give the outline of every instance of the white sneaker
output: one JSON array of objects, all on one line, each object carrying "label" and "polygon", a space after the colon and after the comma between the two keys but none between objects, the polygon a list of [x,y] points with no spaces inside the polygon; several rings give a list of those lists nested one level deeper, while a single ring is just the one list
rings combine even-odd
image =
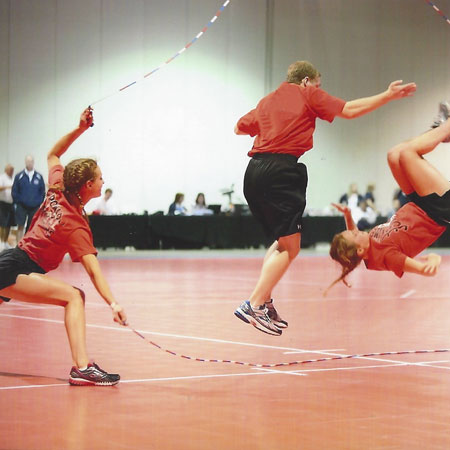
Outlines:
[{"label": "white sneaker", "polygon": [[[450,116],[450,102],[446,101],[444,101],[439,104],[439,110],[438,114],[433,123],[430,128],[436,128],[438,127],[446,121]],[[450,135],[445,139],[442,141],[446,143],[450,142]]]},{"label": "white sneaker", "polygon": [[257,329],[265,333],[278,336],[282,334],[282,330],[277,327],[271,320],[267,314],[267,308],[263,305],[258,309],[254,310],[250,304],[248,300],[242,303],[235,311],[234,313],[237,317],[243,321],[252,325]]}]

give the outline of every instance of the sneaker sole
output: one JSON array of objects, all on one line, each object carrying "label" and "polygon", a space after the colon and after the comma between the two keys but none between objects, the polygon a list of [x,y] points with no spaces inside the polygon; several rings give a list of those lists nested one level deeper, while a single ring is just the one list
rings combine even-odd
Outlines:
[{"label": "sneaker sole", "polygon": [[284,322],[281,322],[271,319],[273,324],[278,328],[284,329],[288,328],[288,324]]},{"label": "sneaker sole", "polygon": [[238,308],[234,313],[236,317],[237,317],[246,323],[253,325],[254,327],[260,331],[273,336],[279,336],[283,333],[280,329],[278,334],[277,332],[268,329],[259,324],[259,322],[258,322],[252,318],[247,318],[247,316]]},{"label": "sneaker sole", "polygon": [[75,378],[70,377],[69,382],[70,385],[79,386],[113,386],[119,383],[119,380],[115,382],[99,382],[91,381],[83,379]]}]

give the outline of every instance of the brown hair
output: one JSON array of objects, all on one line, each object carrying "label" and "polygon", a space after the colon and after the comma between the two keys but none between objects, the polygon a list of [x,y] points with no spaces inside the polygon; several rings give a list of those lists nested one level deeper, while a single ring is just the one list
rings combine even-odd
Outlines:
[{"label": "brown hair", "polygon": [[64,188],[65,194],[77,194],[83,185],[88,181],[95,179],[95,171],[97,167],[97,163],[95,160],[88,158],[81,158],[72,161],[65,166],[63,177]]},{"label": "brown hair", "polygon": [[341,276],[332,283],[325,291],[324,296],[328,291],[328,290],[340,281],[342,281],[346,286],[350,287],[350,286],[345,279],[360,263],[362,259],[358,254],[356,245],[347,241],[341,233],[335,235],[332,241],[329,253],[332,259],[338,262],[342,267],[342,271]]},{"label": "brown hair", "polygon": [[95,160],[88,158],[81,158],[72,161],[65,166],[63,174],[63,186],[57,185],[53,185],[49,187],[49,191],[54,190],[62,190],[69,203],[76,206],[78,200],[81,207],[84,218],[89,222],[87,215],[84,209],[84,205],[79,194],[79,190],[87,181],[94,180],[96,175],[95,171],[98,166]]},{"label": "brown hair", "polygon": [[302,80],[307,77],[311,80],[315,80],[322,75],[320,73],[309,61],[296,61],[290,65],[287,72],[287,76],[286,81],[290,83],[301,84]]},{"label": "brown hair", "polygon": [[176,193],[174,201],[174,203],[179,203],[184,196],[184,194],[182,193]]}]

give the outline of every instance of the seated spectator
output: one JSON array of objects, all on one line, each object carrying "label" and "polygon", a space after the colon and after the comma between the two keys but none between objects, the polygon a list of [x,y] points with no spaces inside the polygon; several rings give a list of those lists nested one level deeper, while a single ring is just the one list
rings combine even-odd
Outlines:
[{"label": "seated spectator", "polygon": [[104,196],[99,199],[91,204],[87,205],[86,209],[88,213],[95,215],[117,215],[118,211],[114,202],[111,197],[113,193],[112,189],[108,188],[105,191]]},{"label": "seated spectator", "polygon": [[352,211],[356,208],[357,208],[360,201],[363,200],[363,196],[358,192],[357,184],[356,183],[352,183],[349,187],[349,191],[340,197],[339,202],[341,204],[348,206],[348,208]]},{"label": "seated spectator", "polygon": [[364,231],[371,228],[376,222],[377,216],[376,212],[368,205],[367,201],[363,199],[359,203],[357,207],[353,210],[351,212],[352,217],[354,222],[359,230]]},{"label": "seated spectator", "polygon": [[184,198],[184,194],[182,193],[177,193],[175,196],[174,202],[169,206],[168,215],[174,216],[175,215],[187,215],[187,209],[183,206]]},{"label": "seated spectator", "polygon": [[400,188],[399,188],[394,191],[394,193],[392,203],[393,209],[388,213],[387,217],[390,219],[396,212],[396,211],[402,207],[410,201],[409,199],[403,192]]},{"label": "seated spectator", "polygon": [[367,206],[369,206],[378,216],[378,212],[377,209],[375,205],[375,195],[374,197],[375,187],[376,187],[374,183],[370,183],[367,185],[366,192],[364,199],[366,200]]},{"label": "seated spectator", "polygon": [[206,205],[205,197],[203,193],[198,193],[198,194],[196,198],[195,205],[193,205],[191,212],[192,215],[198,215],[196,216],[205,215],[211,215],[215,212],[213,210],[208,208]]}]

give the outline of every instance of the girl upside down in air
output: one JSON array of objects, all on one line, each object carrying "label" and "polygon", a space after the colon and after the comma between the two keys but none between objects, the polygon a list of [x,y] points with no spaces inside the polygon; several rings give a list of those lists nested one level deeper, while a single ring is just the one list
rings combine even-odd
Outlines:
[{"label": "girl upside down in air", "polygon": [[350,211],[345,205],[333,204],[335,208],[344,214],[347,230],[334,236],[330,250],[330,256],[342,265],[342,274],[330,287],[342,280],[347,286],[346,277],[363,260],[366,267],[371,270],[385,270],[392,271],[400,278],[405,271],[426,276],[435,276],[441,262],[440,255],[430,253],[420,259],[414,258],[439,238],[450,224],[450,182],[422,156],[436,149],[438,143],[450,141],[450,133],[449,104],[444,102],[440,106],[440,114],[430,131],[397,145],[390,150],[387,157],[391,171],[401,190],[409,197],[410,201],[396,212],[389,222],[377,226],[369,232],[359,231],[352,219]]}]

